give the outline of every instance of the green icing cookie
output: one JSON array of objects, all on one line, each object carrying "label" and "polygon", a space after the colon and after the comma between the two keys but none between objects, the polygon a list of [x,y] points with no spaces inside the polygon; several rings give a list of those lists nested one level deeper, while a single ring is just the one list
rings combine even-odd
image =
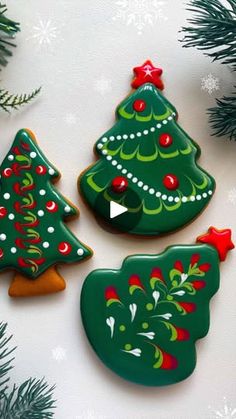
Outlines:
[{"label": "green icing cookie", "polygon": [[60,173],[45,157],[37,145],[33,134],[28,130],[20,130],[17,134],[9,152],[3,161],[0,168],[1,177],[0,184],[0,271],[7,269],[12,269],[18,272],[15,281],[10,290],[10,295],[24,296],[40,294],[57,291],[65,288],[64,281],[52,267],[54,264],[79,262],[91,255],[91,250],[81,243],[67,227],[64,222],[69,218],[76,216],[78,212],[76,208],[59,193],[53,185],[60,178]]},{"label": "green icing cookie", "polygon": [[128,257],[124,262],[120,270],[96,270],[88,276],[83,286],[81,298],[81,311],[84,327],[89,340],[96,353],[107,366],[123,378],[138,383],[150,386],[161,386],[176,383],[188,377],[194,370],[196,363],[196,353],[195,344],[197,339],[202,338],[207,334],[209,327],[209,301],[219,288],[219,259],[224,260],[228,251],[234,247],[229,229],[220,231],[210,227],[209,233],[198,238],[198,244],[186,246],[177,245],[167,248],[164,252],[158,255],[139,255]]},{"label": "green icing cookie", "polygon": [[[116,112],[117,120],[114,126],[98,140],[95,146],[95,151],[98,161],[82,173],[79,179],[79,188],[82,195],[94,212],[113,227],[124,232],[143,235],[159,235],[177,230],[197,217],[210,201],[215,189],[215,181],[210,175],[198,166],[196,162],[200,155],[200,148],[177,123],[177,112],[173,105],[165,98],[157,87],[162,88],[159,77],[157,83],[145,83],[152,80],[152,76],[142,79],[137,83],[133,83],[133,87],[138,87],[118,107]],[[129,210],[119,217],[111,218],[109,209],[111,200],[125,207]],[[147,63],[143,68],[146,72]]]}]

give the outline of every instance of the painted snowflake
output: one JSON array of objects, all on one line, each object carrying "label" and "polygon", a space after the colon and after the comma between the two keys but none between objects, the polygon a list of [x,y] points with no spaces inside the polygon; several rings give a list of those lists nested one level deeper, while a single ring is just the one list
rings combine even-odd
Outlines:
[{"label": "painted snowflake", "polygon": [[47,20],[42,20],[40,17],[38,23],[32,27],[32,32],[28,39],[29,40],[31,39],[35,41],[39,48],[48,47],[57,39],[59,32],[58,28],[56,26],[53,21],[49,19]]},{"label": "painted snowflake", "polygon": [[59,363],[67,359],[66,350],[62,347],[58,346],[53,349],[52,350],[52,355],[53,359]]},{"label": "painted snowflake", "polygon": [[153,26],[157,21],[163,20],[167,20],[167,18],[164,14],[163,7],[166,3],[166,1],[152,0],[116,0],[117,13],[113,19],[116,20],[120,19],[121,20],[128,25],[132,25],[138,30],[138,34],[142,34],[143,30],[145,26],[149,25]]},{"label": "painted snowflake", "polygon": [[209,407],[209,408],[211,412],[214,416],[211,416],[211,419],[236,419],[236,408],[231,407],[227,401],[226,397],[224,397],[223,402],[223,407],[220,409],[215,409],[210,406]]},{"label": "painted snowflake", "polygon": [[94,90],[98,92],[103,96],[104,96],[112,90],[111,84],[111,80],[109,79],[104,78],[106,77],[101,77],[101,78],[96,80],[94,83]]},{"label": "painted snowflake", "polygon": [[202,90],[207,91],[209,94],[210,95],[215,91],[219,90],[220,88],[219,82],[219,78],[218,78],[214,76],[210,73],[205,78],[204,76],[201,80],[201,86]]},{"label": "painted snowflake", "polygon": [[69,113],[65,115],[64,119],[65,123],[69,126],[74,126],[77,122],[77,117],[76,115],[72,113]]},{"label": "painted snowflake", "polygon": [[228,191],[228,201],[233,204],[236,204],[236,188],[234,188]]}]

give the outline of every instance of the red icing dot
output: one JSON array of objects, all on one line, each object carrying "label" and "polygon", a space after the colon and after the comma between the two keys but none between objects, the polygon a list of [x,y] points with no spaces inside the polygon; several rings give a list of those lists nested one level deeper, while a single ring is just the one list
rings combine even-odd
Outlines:
[{"label": "red icing dot", "polygon": [[112,188],[114,192],[118,193],[122,193],[126,191],[128,187],[128,181],[125,177],[119,176],[115,178],[114,178],[112,182]]},{"label": "red icing dot", "polygon": [[40,166],[37,166],[35,170],[37,174],[42,175],[44,175],[47,171],[46,167],[42,165],[38,165]]},{"label": "red icing dot", "polygon": [[48,201],[46,204],[46,209],[50,212],[57,212],[58,210],[58,204],[53,201]]},{"label": "red icing dot", "polygon": [[3,250],[0,248],[0,259],[3,258],[4,254]]},{"label": "red icing dot", "polygon": [[12,174],[12,169],[10,168],[6,168],[2,173],[3,176],[6,177],[10,177]]},{"label": "red icing dot", "polygon": [[143,100],[138,99],[134,101],[133,105],[133,109],[137,112],[143,112],[146,108],[146,102]]},{"label": "red icing dot", "polygon": [[171,190],[175,190],[177,189],[179,185],[179,181],[178,179],[175,175],[171,174],[168,174],[164,177],[163,182],[164,186],[168,189]]},{"label": "red icing dot", "polygon": [[60,244],[59,242],[58,248],[59,252],[63,255],[67,255],[71,253],[72,247],[70,244],[71,243],[65,242],[61,242]]},{"label": "red icing dot", "polygon": [[164,133],[160,135],[159,139],[159,143],[161,146],[166,148],[172,145],[173,141],[173,140],[172,136],[166,133]]},{"label": "red icing dot", "polygon": [[6,208],[1,206],[0,209],[0,218],[4,218],[7,214],[7,209]]}]

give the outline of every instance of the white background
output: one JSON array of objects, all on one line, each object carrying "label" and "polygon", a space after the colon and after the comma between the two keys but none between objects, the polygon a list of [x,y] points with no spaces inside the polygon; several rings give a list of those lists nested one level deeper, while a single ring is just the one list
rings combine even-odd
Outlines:
[{"label": "white background", "polygon": [[[94,257],[84,264],[60,269],[67,281],[67,290],[59,295],[16,301],[9,298],[7,292],[12,274],[1,274],[0,291],[0,319],[8,323],[9,332],[14,334],[12,344],[18,346],[12,380],[18,383],[31,376],[39,378],[45,376],[50,384],[56,383],[57,419],[95,418],[122,419],[160,418],[171,419],[201,419],[218,417],[215,411],[223,414],[225,401],[231,408],[236,407],[235,391],[235,312],[236,252],[232,252],[221,268],[221,290],[211,303],[211,327],[208,336],[197,345],[198,361],[194,374],[186,381],[168,388],[146,388],[125,382],[103,366],[88,345],[81,324],[79,308],[80,291],[84,279],[91,270],[99,267],[118,268],[127,254],[160,252],[168,245],[179,243],[193,243],[197,235],[204,233],[209,226],[236,228],[236,144],[223,139],[212,138],[205,109],[214,104],[214,97],[230,93],[234,77],[227,67],[212,62],[196,49],[183,49],[178,40],[181,36],[178,32],[186,22],[187,13],[181,0],[168,1],[162,7],[161,18],[145,24],[140,36],[134,22],[127,26],[127,19],[113,19],[119,8],[115,0],[17,0],[8,0],[9,16],[21,21],[22,31],[17,37],[18,46],[7,68],[1,74],[1,85],[14,92],[28,92],[35,87],[43,86],[42,95],[33,105],[11,116],[0,114],[1,134],[1,158],[5,156],[18,129],[28,127],[34,131],[45,154],[61,171],[63,175],[59,189],[80,207],[80,220],[70,224],[73,231],[94,250]],[[177,107],[180,116],[179,123],[202,148],[201,166],[214,176],[218,185],[216,193],[207,209],[197,220],[183,230],[168,237],[139,240],[128,236],[114,235],[102,230],[77,194],[76,178],[93,160],[93,144],[114,122],[114,112],[117,105],[129,92],[133,66],[142,64],[148,57],[164,69],[165,95]],[[210,95],[201,89],[201,79],[210,73],[220,79],[220,89]],[[56,36],[48,42],[40,43],[39,31],[40,19],[44,25],[48,22]],[[52,350],[59,347],[65,356],[61,361],[54,359]],[[155,10],[154,1],[143,0],[145,4]],[[126,1],[130,6],[136,2]]]}]

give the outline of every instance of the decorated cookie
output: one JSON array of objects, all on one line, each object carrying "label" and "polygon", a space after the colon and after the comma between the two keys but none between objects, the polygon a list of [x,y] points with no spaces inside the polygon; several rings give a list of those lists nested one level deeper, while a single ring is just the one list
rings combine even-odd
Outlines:
[{"label": "decorated cookie", "polygon": [[219,262],[225,260],[228,251],[234,248],[231,238],[231,230],[221,230],[211,227],[206,235],[200,236],[195,245],[178,245],[169,247],[162,253],[158,255],[137,255],[128,257],[124,262],[120,270],[111,270],[103,269],[92,272],[87,278],[83,286],[81,298],[81,310],[84,327],[89,340],[96,353],[105,364],[123,378],[141,384],[152,386],[161,386],[176,383],[188,377],[194,370],[196,363],[196,351],[195,346],[196,340],[202,338],[207,334],[209,327],[209,304],[210,300],[219,288]]},{"label": "decorated cookie", "polygon": [[0,182],[0,271],[11,269],[15,271],[14,278],[9,290],[9,296],[27,296],[51,293],[63,290],[65,286],[65,282],[55,268],[55,264],[78,262],[90,256],[92,251],[81,243],[66,226],[64,221],[78,215],[77,209],[59,193],[53,185],[59,179],[60,174],[56,168],[50,164],[38,147],[34,135],[28,130],[20,130],[17,134],[10,150],[0,168],[1,177]]},{"label": "decorated cookie", "polygon": [[[143,66],[134,69],[135,75],[132,85],[135,90],[119,105],[116,112],[117,120],[114,126],[98,140],[95,146],[95,151],[98,161],[82,173],[79,179],[79,188],[83,197],[96,214],[116,229],[133,234],[150,235],[159,235],[173,231],[192,221],[206,206],[210,200],[215,190],[215,183],[212,177],[197,165],[196,161],[200,155],[200,149],[177,123],[177,112],[173,105],[162,95],[161,91],[164,87],[161,77],[162,70],[153,66],[148,60]],[[126,212],[114,217],[111,216],[110,206],[112,201],[126,208]]]}]

